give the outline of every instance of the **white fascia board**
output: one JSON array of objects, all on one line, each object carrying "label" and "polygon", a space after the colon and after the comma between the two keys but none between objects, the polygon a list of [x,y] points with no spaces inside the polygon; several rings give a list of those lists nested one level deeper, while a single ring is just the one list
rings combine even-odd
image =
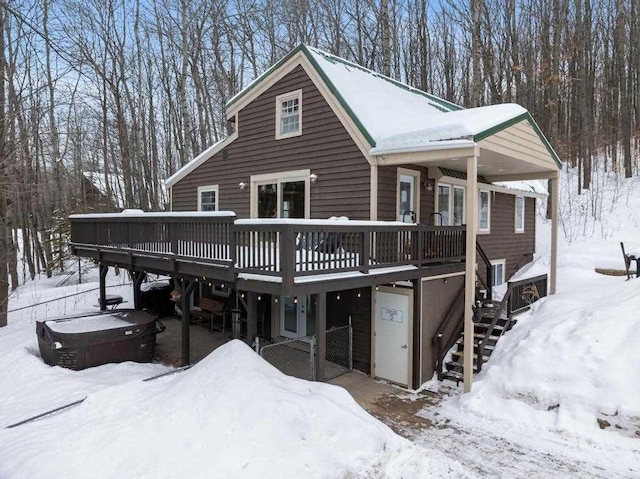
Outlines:
[{"label": "white fascia board", "polygon": [[372,155],[381,155],[403,153],[425,152],[429,151],[459,149],[475,148],[476,144],[474,141],[466,139],[458,139],[454,140],[447,140],[430,142],[421,144],[401,146],[375,147],[371,149],[369,153]]},{"label": "white fascia board", "polygon": [[187,175],[202,164],[231,143],[237,138],[237,128],[235,133],[224,139],[217,142],[205,150],[181,168],[175,172],[172,176],[165,180],[165,187],[170,188]]}]

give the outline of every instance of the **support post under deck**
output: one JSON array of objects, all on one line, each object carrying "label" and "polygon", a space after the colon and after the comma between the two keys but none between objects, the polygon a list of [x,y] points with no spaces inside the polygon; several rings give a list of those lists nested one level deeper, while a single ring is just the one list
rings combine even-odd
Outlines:
[{"label": "support post under deck", "polygon": [[101,311],[107,311],[106,296],[106,276],[108,272],[108,266],[101,264],[99,266],[99,306]]},{"label": "support post under deck", "polygon": [[141,291],[141,283],[145,280],[146,276],[145,272],[130,271],[130,274],[133,281],[133,289],[134,309],[138,310],[142,310]]},{"label": "support post under deck", "polygon": [[247,299],[246,303],[247,307],[247,336],[246,341],[249,346],[252,346],[254,340],[257,335],[257,321],[258,317],[257,300],[257,293],[253,292],[247,292]]},{"label": "support post under deck", "polygon": [[318,381],[325,381],[325,368],[326,346],[326,313],[327,309],[326,300],[326,292],[317,294],[316,314],[316,323],[315,372],[315,379]]},{"label": "support post under deck", "polygon": [[191,318],[190,303],[191,296],[197,283],[194,281],[184,279],[175,280],[181,295],[182,330],[182,366],[186,366],[190,364],[190,322]]}]

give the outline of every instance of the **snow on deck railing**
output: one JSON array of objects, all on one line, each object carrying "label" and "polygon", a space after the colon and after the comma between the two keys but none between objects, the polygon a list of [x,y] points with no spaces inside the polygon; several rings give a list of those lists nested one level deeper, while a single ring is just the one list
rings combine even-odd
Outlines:
[{"label": "snow on deck railing", "polygon": [[[465,252],[465,228],[417,225],[398,222],[338,220],[272,219],[235,220],[234,214],[160,213],[137,213],[130,215],[113,214],[91,215],[75,215],[71,217],[71,236],[74,253],[84,256],[97,257],[89,251],[123,254],[123,261],[130,261],[126,256],[156,257],[179,262],[222,267],[242,273],[281,277],[283,282],[293,283],[296,277],[321,274],[351,272],[368,273],[373,270],[398,266],[422,266],[433,263],[463,261]],[[174,267],[165,261],[167,270]]]}]

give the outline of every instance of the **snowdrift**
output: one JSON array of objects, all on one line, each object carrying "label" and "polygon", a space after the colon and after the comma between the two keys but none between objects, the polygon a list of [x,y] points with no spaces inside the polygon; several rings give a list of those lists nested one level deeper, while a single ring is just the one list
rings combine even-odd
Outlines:
[{"label": "snowdrift", "polygon": [[412,445],[367,413],[340,387],[304,381],[286,376],[264,361],[242,342],[232,340],[189,370],[147,382],[134,382],[110,388],[91,395],[83,404],[66,412],[10,430],[0,430],[0,477],[148,477],[152,478],[199,477],[369,477],[378,475],[388,477],[424,477],[430,469],[439,477],[465,475],[460,466],[430,452]]}]

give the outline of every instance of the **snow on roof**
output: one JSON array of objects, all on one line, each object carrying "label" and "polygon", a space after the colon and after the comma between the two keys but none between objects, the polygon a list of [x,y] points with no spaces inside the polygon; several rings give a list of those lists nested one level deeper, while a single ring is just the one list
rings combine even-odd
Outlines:
[{"label": "snow on roof", "polygon": [[499,104],[469,109],[421,116],[419,120],[413,123],[414,127],[421,125],[418,129],[394,135],[390,135],[378,141],[374,150],[380,154],[410,148],[428,147],[444,140],[458,140],[467,139],[472,140],[474,136],[527,113],[526,109],[516,104]]},{"label": "snow on roof", "polygon": [[164,185],[168,188],[181,179],[188,173],[204,162],[229,142],[236,138],[234,134],[215,143],[203,151],[197,156],[184,165],[171,176],[165,180]]},{"label": "snow on roof", "polygon": [[545,196],[549,195],[548,194],[546,180],[523,180],[521,181],[497,182],[496,181],[495,185],[514,190],[522,191],[530,193],[530,192]]},{"label": "snow on roof", "polygon": [[376,143],[382,138],[414,130],[421,127],[426,119],[440,115],[444,112],[460,109],[460,107],[348,61],[312,47],[307,47],[310,55]]},{"label": "snow on roof", "polygon": [[426,470],[438,474],[448,470],[457,477],[464,476],[466,471],[459,463],[442,457],[426,447],[415,447],[362,409],[348,393],[339,386],[302,380],[284,375],[244,344],[236,340],[222,346],[188,370],[146,382],[136,381],[92,393],[80,406],[0,435],[3,451],[11,450],[0,463],[0,477],[85,477],[88,471],[99,471],[99,477],[232,477],[236,478],[325,477],[417,477]]}]

